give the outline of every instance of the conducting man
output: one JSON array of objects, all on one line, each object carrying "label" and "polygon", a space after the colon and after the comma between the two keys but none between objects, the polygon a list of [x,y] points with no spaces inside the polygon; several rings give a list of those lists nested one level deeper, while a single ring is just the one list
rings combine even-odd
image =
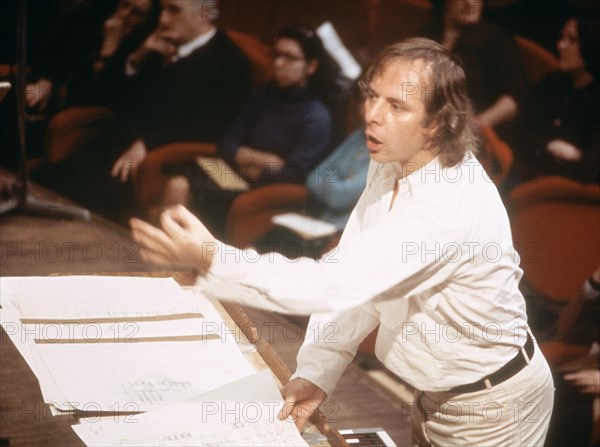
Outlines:
[{"label": "conducting man", "polygon": [[428,39],[411,39],[388,47],[372,63],[361,83],[365,98],[366,143],[372,160],[365,190],[352,214],[338,246],[317,262],[303,258],[291,261],[277,254],[259,255],[251,249],[240,250],[216,241],[204,226],[181,206],[162,213],[161,230],[138,220],[131,220],[134,239],[141,245],[142,258],[153,263],[191,265],[199,271],[197,286],[208,296],[278,312],[314,314],[310,331],[298,356],[298,368],[283,392],[287,402],[279,416],[293,415],[300,426],[333,389],[363,338],[380,325],[375,354],[389,369],[416,389],[413,440],[420,445],[543,445],[553,404],[553,383],[547,363],[530,335],[523,298],[517,286],[522,275],[512,243],[508,217],[495,187],[474,156],[473,116],[462,68],[444,48]]}]

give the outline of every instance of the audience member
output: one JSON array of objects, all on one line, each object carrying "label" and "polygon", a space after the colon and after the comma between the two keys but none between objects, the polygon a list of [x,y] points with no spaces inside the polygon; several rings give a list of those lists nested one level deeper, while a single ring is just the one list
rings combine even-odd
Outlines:
[{"label": "audience member", "polygon": [[[331,119],[329,111],[316,94],[312,79],[319,72],[321,63],[326,53],[319,37],[312,28],[302,25],[292,25],[280,29],[273,40],[272,79],[263,86],[251,97],[238,117],[225,133],[217,148],[217,154],[233,166],[253,187],[272,183],[300,183],[304,181],[308,173],[324,155],[331,138]],[[220,231],[234,195],[217,191],[196,166],[186,166],[185,177],[176,176],[168,183],[165,194],[167,205],[190,204],[207,219],[215,231]]]},{"label": "audience member", "polygon": [[548,447],[569,445],[586,447],[590,445],[590,437],[595,417],[600,417],[593,409],[593,402],[600,400],[600,368],[598,354],[598,346],[600,339],[600,265],[591,276],[585,281],[579,297],[569,302],[563,310],[558,320],[558,329],[555,337],[557,341],[571,345],[577,345],[589,347],[596,346],[596,350],[583,359],[564,365],[552,365],[556,390],[556,400],[546,445]]},{"label": "audience member", "polygon": [[100,46],[102,24],[115,8],[117,0],[86,0],[74,1],[52,0],[30,0],[26,2],[4,2],[0,16],[0,52],[1,80],[11,82],[13,87],[0,104],[0,140],[3,146],[0,152],[0,165],[14,170],[19,169],[19,138],[17,130],[17,87],[16,76],[18,72],[17,63],[22,52],[16,52],[22,28],[17,25],[21,12],[21,7],[25,9],[26,42],[24,55],[28,66],[26,72],[25,105],[29,117],[26,121],[27,153],[28,158],[41,158],[43,154],[43,143],[48,118],[54,115],[64,104],[65,83],[73,76],[80,61]]},{"label": "audience member", "polygon": [[319,164],[306,179],[306,183],[311,199],[315,206],[311,207],[316,217],[334,224],[341,231],[345,227],[351,212],[365,187],[369,161],[369,153],[366,147],[365,132],[364,127],[360,127],[350,134],[329,157]]},{"label": "audience member", "polygon": [[102,38],[88,54],[82,56],[60,87],[60,101],[58,113],[49,121],[44,133],[43,148],[43,158],[45,162],[57,163],[84,148],[99,135],[127,101],[127,92],[133,88],[132,82],[128,80],[125,74],[125,60],[129,54],[139,46],[156,26],[159,11],[158,0],[120,0],[110,17],[106,19],[100,34]]},{"label": "audience member", "polygon": [[129,54],[140,46],[156,26],[159,10],[157,0],[120,0],[114,12],[103,24],[102,41],[98,48],[82,59],[70,80],[66,84],[66,91],[65,106],[105,106],[116,107],[126,95],[126,86],[125,61]]},{"label": "audience member", "polygon": [[559,71],[550,73],[544,77],[533,94],[529,106],[520,123],[521,128],[518,153],[522,156],[514,174],[514,183],[542,175],[561,175],[583,182],[600,182],[599,174],[600,158],[600,91],[598,87],[600,43],[600,20],[596,18],[573,18],[568,19],[563,28],[562,35],[557,44],[559,63]]},{"label": "audience member", "polygon": [[216,0],[163,0],[158,28],[128,60],[128,70],[130,74],[140,74],[139,98],[129,115],[132,136],[135,140],[113,165],[112,175],[124,182],[134,175],[138,165],[144,158],[147,151],[166,144],[179,141],[217,141],[239,111],[251,87],[251,77],[248,62],[241,51],[214,23],[218,15]]},{"label": "audience member", "polygon": [[[307,249],[311,256],[318,257],[321,251],[333,237],[328,237],[326,242],[318,239],[306,241],[283,227],[277,227],[269,219],[283,208],[312,216],[332,224],[341,232],[344,228],[352,210],[365,187],[369,161],[369,154],[366,146],[364,126],[353,132],[323,161],[308,175],[304,187],[307,193],[299,192],[304,198],[296,203],[287,203],[281,207],[280,201],[275,190],[263,188],[243,194],[234,201],[228,219],[226,239],[233,245],[239,247],[253,243],[263,251],[272,250],[280,251],[285,246],[293,242],[300,249]],[[266,191],[268,197],[264,197]]]},{"label": "audience member", "polygon": [[482,20],[483,0],[433,0],[433,23],[420,33],[439,42],[462,62],[465,71],[471,102],[472,100],[479,121],[492,127],[497,131],[499,126],[512,120],[517,116],[520,100],[524,86],[524,75],[520,64],[518,51],[515,43],[510,34],[504,30]]},{"label": "audience member", "polygon": [[[29,59],[32,64],[32,71],[26,90],[26,103],[31,113],[44,113],[51,115],[64,106],[65,92],[64,87],[77,71],[81,62],[101,46],[103,38],[101,30],[104,22],[115,10],[117,2],[113,0],[84,0],[76,2],[52,1],[35,1],[28,6],[29,30],[33,39],[43,36],[43,42],[30,42],[34,47],[33,59]],[[47,16],[41,20],[42,15]]]},{"label": "audience member", "polygon": [[127,74],[136,78],[136,89],[128,94],[127,103],[112,124],[84,150],[55,166],[48,167],[37,175],[39,180],[104,214],[115,217],[125,212],[124,207],[132,204],[130,183],[135,177],[138,165],[143,161],[148,151],[170,143],[197,141],[217,141],[239,111],[251,88],[251,76],[248,62],[240,49],[213,23],[218,15],[216,0],[163,0],[158,27],[151,33],[140,47],[129,56],[126,65]]},{"label": "audience member", "polygon": [[318,71],[325,52],[319,37],[313,29],[302,25],[284,27],[276,34],[273,45],[272,80],[260,89],[249,101],[241,114],[227,131],[218,146],[218,154],[238,169],[243,177],[255,184],[286,182],[300,183],[323,155],[331,137],[331,120],[329,112],[311,88],[311,79]]}]

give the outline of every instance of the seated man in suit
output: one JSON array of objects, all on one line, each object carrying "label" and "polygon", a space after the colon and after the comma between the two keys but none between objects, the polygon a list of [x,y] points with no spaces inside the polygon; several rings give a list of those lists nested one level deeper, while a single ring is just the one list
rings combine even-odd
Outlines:
[{"label": "seated man in suit", "polygon": [[135,141],[115,162],[111,172],[123,182],[133,174],[148,150],[176,141],[216,141],[239,111],[251,88],[251,78],[248,63],[240,50],[214,24],[218,11],[215,0],[164,0],[158,27],[139,49],[129,57],[127,70],[138,77],[140,97],[130,112],[128,118]]},{"label": "seated man in suit", "polygon": [[167,144],[179,142],[215,142],[220,138],[225,129],[239,112],[251,89],[252,81],[249,64],[243,53],[214,23],[218,15],[216,0],[162,0],[158,27],[127,60],[126,69],[130,78],[127,98],[123,99],[122,111],[115,117],[102,133],[83,150],[37,176],[38,180],[110,217],[120,218],[132,202],[130,183],[134,178],[138,167],[149,151]]}]

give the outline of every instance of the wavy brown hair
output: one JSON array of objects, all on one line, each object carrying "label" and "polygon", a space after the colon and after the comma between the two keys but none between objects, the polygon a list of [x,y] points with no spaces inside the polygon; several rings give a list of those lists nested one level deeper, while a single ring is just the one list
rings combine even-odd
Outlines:
[{"label": "wavy brown hair", "polygon": [[451,166],[461,162],[467,150],[475,151],[478,145],[478,138],[475,131],[476,127],[473,109],[468,94],[464,71],[461,62],[441,45],[429,39],[423,38],[411,38],[404,41],[388,46],[373,60],[360,82],[361,89],[365,90],[375,77],[380,74],[391,61],[402,60],[411,62],[421,60],[431,74],[427,84],[427,93],[425,97],[425,105],[426,119],[422,126],[427,127],[435,122],[435,128],[430,141],[431,145],[440,149],[440,160],[443,166]]}]

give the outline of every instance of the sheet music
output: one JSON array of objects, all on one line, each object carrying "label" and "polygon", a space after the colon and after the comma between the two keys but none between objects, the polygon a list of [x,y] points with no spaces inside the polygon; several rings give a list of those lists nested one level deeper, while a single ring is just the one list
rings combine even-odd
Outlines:
[{"label": "sheet music", "polygon": [[127,405],[130,411],[146,411],[190,397],[227,383],[254,372],[235,345],[214,340],[206,342],[197,341],[187,342],[155,342],[132,344],[119,343],[105,344],[43,345],[38,347],[40,355],[65,397],[66,402],[55,402],[54,405],[63,410],[73,408],[83,411],[118,411]]},{"label": "sheet music", "polygon": [[128,424],[122,419],[83,422],[72,427],[87,445],[109,446],[114,445],[173,446],[227,446],[308,445],[299,434],[292,420],[280,421],[276,415],[284,402],[270,372],[265,370],[191,399],[153,411],[132,417]]},{"label": "sheet music", "polygon": [[[62,394],[51,374],[46,369],[32,343],[27,342],[27,333],[24,326],[19,323],[20,315],[10,304],[4,303],[0,316],[0,324],[30,368],[40,383],[45,385],[41,389],[43,399],[46,403],[65,400]],[[56,414],[56,408],[52,404],[50,408],[51,414]]]},{"label": "sheet music", "polygon": [[198,304],[188,294],[184,294],[176,282],[171,278],[112,277],[102,276],[62,276],[58,277],[4,277],[0,282],[2,304],[9,302],[27,318],[85,318],[162,315],[182,313],[190,304]]},{"label": "sheet music", "polygon": [[0,281],[3,304],[3,326],[39,380],[44,400],[60,410],[108,411],[145,411],[182,400],[246,376],[255,372],[236,345],[235,337],[209,301],[196,294],[185,292],[171,279],[112,277],[47,277],[7,278]]}]

